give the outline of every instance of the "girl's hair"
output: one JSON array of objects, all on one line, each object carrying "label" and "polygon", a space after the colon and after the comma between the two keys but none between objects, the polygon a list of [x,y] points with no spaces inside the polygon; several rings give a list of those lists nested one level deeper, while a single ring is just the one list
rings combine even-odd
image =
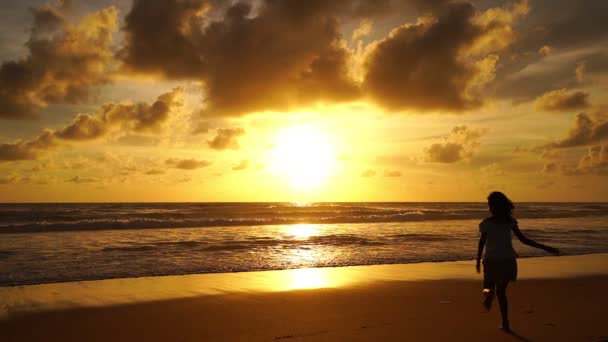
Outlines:
[{"label": "girl's hair", "polygon": [[491,192],[487,199],[489,207],[492,214],[494,218],[503,219],[512,219],[512,214],[514,207],[513,203],[508,198],[508,197],[501,192]]}]

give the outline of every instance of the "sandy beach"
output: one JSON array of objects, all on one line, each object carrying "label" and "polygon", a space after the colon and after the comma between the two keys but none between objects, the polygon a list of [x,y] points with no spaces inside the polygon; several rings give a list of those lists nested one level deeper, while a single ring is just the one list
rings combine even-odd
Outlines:
[{"label": "sandy beach", "polygon": [[498,329],[499,315],[496,307],[488,314],[480,305],[480,276],[474,273],[473,261],[291,270],[281,271],[154,277],[21,286],[0,288],[0,297],[3,303],[0,336],[3,341],[439,341],[608,341],[608,325],[604,314],[608,301],[605,291],[608,286],[608,254],[520,259],[520,279],[509,288],[513,334],[507,334]]}]

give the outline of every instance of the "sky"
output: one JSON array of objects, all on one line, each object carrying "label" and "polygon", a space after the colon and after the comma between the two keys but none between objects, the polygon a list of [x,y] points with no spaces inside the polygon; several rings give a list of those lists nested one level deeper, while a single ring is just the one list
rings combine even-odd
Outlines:
[{"label": "sky", "polygon": [[473,2],[440,0],[309,0],[132,0],[12,1],[0,2],[0,202],[253,201],[484,201],[489,191],[500,190],[516,201],[608,201],[608,20],[608,2],[601,0],[481,0]]}]

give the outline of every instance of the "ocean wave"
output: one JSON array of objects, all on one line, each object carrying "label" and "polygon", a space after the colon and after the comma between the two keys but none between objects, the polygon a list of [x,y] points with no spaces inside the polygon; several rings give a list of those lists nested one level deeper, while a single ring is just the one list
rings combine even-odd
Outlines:
[{"label": "ocean wave", "polygon": [[346,234],[336,234],[331,235],[312,236],[306,239],[280,239],[264,238],[240,240],[227,240],[219,242],[203,241],[172,241],[140,244],[134,243],[127,245],[105,247],[100,250],[103,252],[123,252],[127,253],[148,252],[158,250],[164,250],[168,252],[175,250],[182,252],[185,250],[191,250],[195,252],[214,252],[244,250],[250,250],[268,248],[299,248],[304,249],[322,246],[326,247],[367,246],[381,246],[388,243],[369,239],[354,235]]},{"label": "ocean wave", "polygon": [[[225,203],[125,204],[80,204],[16,205],[0,204],[0,233],[15,233],[90,230],[209,227],[240,226],[278,225],[304,223],[321,224],[410,222],[426,221],[480,219],[488,215],[486,205],[481,203],[315,203],[302,206],[284,203],[265,204],[261,203]],[[516,212],[518,219],[589,217],[608,217],[608,203],[582,204],[572,203],[560,204],[541,204],[520,204]]]}]

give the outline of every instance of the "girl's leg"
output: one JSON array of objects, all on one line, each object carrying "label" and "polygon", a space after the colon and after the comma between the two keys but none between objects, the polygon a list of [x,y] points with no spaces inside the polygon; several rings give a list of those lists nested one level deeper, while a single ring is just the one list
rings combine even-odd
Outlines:
[{"label": "girl's leg", "polygon": [[496,293],[499,303],[502,320],[502,328],[507,331],[510,331],[509,319],[508,318],[508,303],[506,294],[506,290],[508,285],[508,281],[504,281],[506,282],[501,282],[497,283],[496,288]]},{"label": "girl's leg", "polygon": [[484,288],[482,292],[483,296],[484,296],[483,305],[488,312],[491,308],[492,304],[495,294],[495,285],[494,283],[484,282]]}]

